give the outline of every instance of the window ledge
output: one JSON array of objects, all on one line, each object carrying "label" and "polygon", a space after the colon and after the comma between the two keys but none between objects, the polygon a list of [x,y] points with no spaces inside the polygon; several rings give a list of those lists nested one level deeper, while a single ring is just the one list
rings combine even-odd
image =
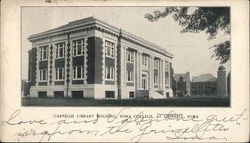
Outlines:
[{"label": "window ledge", "polygon": [[57,57],[59,58],[54,58],[57,59],[64,59],[66,57]]},{"label": "window ledge", "polygon": [[41,61],[48,61],[48,59],[43,59],[45,60],[38,60]]},{"label": "window ledge", "polygon": [[83,56],[85,55],[83,54],[79,55],[74,55],[76,56],[73,55],[72,57],[76,57]]},{"label": "window ledge", "polygon": [[104,80],[110,81],[114,81],[114,79],[106,79]]},{"label": "window ledge", "polygon": [[65,79],[59,80],[61,79],[57,79],[54,81],[65,81]]},{"label": "window ledge", "polygon": [[76,79],[71,79],[74,80],[84,80],[84,78],[78,78]]},{"label": "window ledge", "polygon": [[135,62],[127,61],[125,62],[129,63],[133,63]]}]

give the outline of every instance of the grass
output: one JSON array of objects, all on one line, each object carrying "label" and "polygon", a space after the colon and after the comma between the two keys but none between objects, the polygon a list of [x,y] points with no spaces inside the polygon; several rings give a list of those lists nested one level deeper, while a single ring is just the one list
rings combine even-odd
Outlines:
[{"label": "grass", "polygon": [[218,97],[212,96],[214,97],[176,97],[165,99],[124,99],[120,100],[114,99],[104,99],[100,100],[94,99],[74,99],[70,98],[66,99],[66,98],[61,99],[49,98],[22,98],[22,105],[25,106],[46,106],[44,107],[52,106],[56,107],[57,106],[92,106],[97,107],[104,106],[108,107],[109,106],[149,106],[178,106],[182,107],[187,106],[203,106],[207,107],[212,106],[229,107],[230,105],[230,98],[226,97]]}]

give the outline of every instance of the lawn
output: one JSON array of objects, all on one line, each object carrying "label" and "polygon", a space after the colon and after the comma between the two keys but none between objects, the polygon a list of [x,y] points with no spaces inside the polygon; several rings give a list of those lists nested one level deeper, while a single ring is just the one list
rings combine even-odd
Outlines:
[{"label": "lawn", "polygon": [[123,100],[111,99],[107,100],[107,99],[98,100],[92,99],[74,99],[70,98],[70,99],[40,98],[22,98],[22,105],[25,106],[95,106],[93,107],[100,106],[150,106],[161,106],[159,107],[166,106],[196,106],[203,106],[207,107],[212,106],[229,107],[230,105],[230,99],[227,97],[173,97],[175,98],[161,99],[121,99]]}]

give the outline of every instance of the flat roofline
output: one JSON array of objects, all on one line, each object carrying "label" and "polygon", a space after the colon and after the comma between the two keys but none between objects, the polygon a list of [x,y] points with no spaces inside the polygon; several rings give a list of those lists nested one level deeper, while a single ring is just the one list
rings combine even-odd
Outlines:
[{"label": "flat roofline", "polygon": [[122,31],[122,35],[123,34],[128,37],[138,41],[142,43],[152,47],[165,53],[172,58],[173,58],[174,55],[170,53],[164,48],[156,44],[146,40],[130,32],[124,31],[126,30],[121,30],[122,29],[111,25],[99,19],[92,16],[93,17],[88,17],[86,18],[73,21],[69,22],[66,24],[53,29],[42,32],[35,34],[30,35],[28,38],[29,40],[48,35],[48,36],[53,34],[54,33],[61,32],[75,28],[88,25],[95,24],[102,24],[107,28],[110,30],[111,30],[117,34],[119,34],[120,30]]}]

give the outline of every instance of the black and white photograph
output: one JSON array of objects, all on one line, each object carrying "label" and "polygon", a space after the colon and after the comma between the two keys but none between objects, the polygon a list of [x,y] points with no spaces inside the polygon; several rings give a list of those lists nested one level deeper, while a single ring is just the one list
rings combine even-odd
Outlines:
[{"label": "black and white photograph", "polygon": [[225,106],[230,107],[230,48],[230,7],[159,7],[98,7],[21,7],[22,41],[22,106],[28,106]]},{"label": "black and white photograph", "polygon": [[182,1],[170,0],[164,1],[154,0],[76,0],[72,1],[64,0],[1,0],[1,41],[0,53],[1,57],[0,72],[0,142],[137,142],[150,142],[154,143],[165,142],[249,142],[249,79],[250,75],[249,62],[249,0],[188,0]]}]

